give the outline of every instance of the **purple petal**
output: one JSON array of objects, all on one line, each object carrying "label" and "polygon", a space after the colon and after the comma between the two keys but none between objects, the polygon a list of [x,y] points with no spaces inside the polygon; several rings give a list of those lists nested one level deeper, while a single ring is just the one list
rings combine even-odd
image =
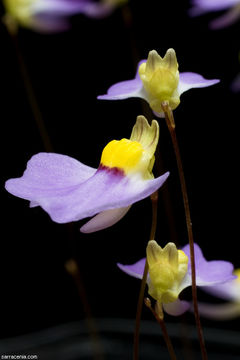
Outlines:
[{"label": "purple petal", "polygon": [[[132,97],[138,97],[146,99],[146,95],[144,90],[143,87],[142,82],[139,76],[138,69],[135,78],[131,80],[124,81],[117,83],[112,86],[107,90],[107,94],[98,96],[97,99],[104,100],[117,100],[124,99]],[[138,67],[144,62],[147,60],[143,60],[139,62]]]},{"label": "purple petal", "polygon": [[59,194],[70,190],[89,178],[96,172],[96,169],[87,166],[68,156],[52,153],[40,153],[35,155],[28,161],[26,170],[21,178],[11,179],[6,182],[5,187],[11,194],[36,203],[38,198],[46,196],[55,196]]},{"label": "purple petal", "polygon": [[[218,284],[235,279],[237,277],[233,275],[233,266],[230,262],[224,261],[207,261],[204,257],[200,248],[197,244],[194,244],[195,259],[196,273],[196,282],[197,286],[209,286]],[[191,271],[190,252],[189,245],[187,245],[181,250],[187,255],[189,259],[188,270],[188,275],[191,276]]]},{"label": "purple petal", "polygon": [[193,0],[192,3],[193,7],[189,11],[189,15],[192,16],[197,16],[207,12],[222,10],[223,10],[235,5],[235,4],[239,3],[239,0]]},{"label": "purple petal", "polygon": [[43,13],[56,16],[66,16],[71,15],[82,12],[84,11],[86,7],[89,3],[89,1],[83,0],[38,0],[31,5],[31,9],[33,13],[37,14],[39,13]]},{"label": "purple petal", "polygon": [[192,88],[201,88],[211,86],[215,84],[219,83],[220,80],[219,79],[215,79],[209,80],[205,79],[202,75],[196,73],[188,72],[182,72],[184,73],[180,73],[179,83],[178,87],[178,91],[180,95],[185,92]]},{"label": "purple petal", "polygon": [[162,304],[163,306],[164,311],[170,315],[177,316],[181,315],[187,311],[190,307],[190,303],[186,301],[182,301],[178,299],[176,301],[169,303],[165,304],[165,303]]},{"label": "purple petal", "polygon": [[[33,15],[33,21],[31,26],[37,30],[43,32],[54,32],[65,31],[70,28],[70,24],[67,18],[69,16],[80,13],[88,14],[89,8],[93,5],[90,0],[38,0],[31,5],[31,11]],[[104,11],[107,12],[106,8]]]},{"label": "purple petal", "polygon": [[157,179],[144,181],[140,179],[132,181],[126,177],[102,170],[101,170],[85,182],[76,187],[66,191],[66,192],[55,197],[47,197],[36,200],[40,205],[50,216],[55,222],[63,223],[80,220],[86,217],[89,217],[106,210],[117,208],[126,207],[148,196],[158,189],[165,181],[168,176],[168,172]]},{"label": "purple petal", "polygon": [[90,1],[90,2],[87,3],[82,11],[85,15],[91,18],[98,18],[100,19],[109,16],[113,11],[115,7],[115,6],[105,3],[100,3],[102,2],[95,3]]},{"label": "purple petal", "polygon": [[210,22],[209,27],[214,30],[226,27],[236,22],[240,17],[240,9],[236,7],[237,8],[233,8],[226,12],[225,14],[218,18]]},{"label": "purple petal", "polygon": [[97,171],[82,164],[75,160],[65,156],[54,154],[58,164],[55,163],[53,154],[38,154],[30,160],[26,170],[21,178],[7,180],[5,188],[14,195],[31,201],[38,204],[49,214],[53,221],[60,223],[75,221],[91,216],[106,210],[117,208],[127,207],[133,203],[147,197],[163,185],[170,173],[167,173],[155,179],[149,180],[143,180],[140,176],[130,177],[125,176],[120,172],[113,171],[108,169],[101,168]]},{"label": "purple petal", "polygon": [[132,206],[127,206],[129,207],[123,208],[112,209],[101,212],[95,216],[83,226],[80,229],[81,232],[86,233],[90,233],[98,231],[109,227],[113,225],[123,218],[130,208]]},{"label": "purple petal", "polygon": [[117,266],[124,272],[129,275],[139,279],[142,279],[144,271],[145,266],[146,258],[144,258],[131,265],[123,265],[119,263],[117,263]]}]

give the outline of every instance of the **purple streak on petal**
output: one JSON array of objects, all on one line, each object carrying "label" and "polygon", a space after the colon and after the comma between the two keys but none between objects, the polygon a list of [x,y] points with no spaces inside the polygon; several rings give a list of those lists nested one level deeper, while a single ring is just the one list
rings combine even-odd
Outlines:
[{"label": "purple streak on petal", "polygon": [[[230,262],[224,261],[207,261],[204,257],[202,252],[200,248],[197,244],[194,244],[195,259],[196,273],[196,286],[210,286],[226,282],[234,279],[237,277],[232,274],[233,270],[233,266]],[[189,259],[188,268],[188,273],[190,277],[191,271],[190,252],[189,245],[187,245],[181,250],[187,255]]]},{"label": "purple streak on petal", "polygon": [[90,233],[98,231],[109,227],[113,225],[123,218],[130,208],[132,206],[127,206],[129,207],[123,208],[112,209],[101,212],[95,216],[93,218],[80,228],[80,231],[84,233]]},{"label": "purple streak on petal", "polygon": [[234,23],[239,20],[240,16],[240,8],[238,7],[239,8],[235,7],[237,8],[233,8],[226,12],[225,14],[218,18],[214,20],[209,23],[209,28],[213,30],[215,30],[226,27],[233,24]]},{"label": "purple streak on petal", "polygon": [[210,80],[206,79],[201,75],[196,73],[188,72],[182,72],[184,73],[180,73],[179,85],[178,86],[178,91],[180,95],[185,92],[192,88],[201,88],[211,86],[215,84],[219,83],[220,80],[218,79],[212,79]]},{"label": "purple streak on petal", "polygon": [[197,16],[207,12],[223,10],[235,5],[235,4],[239,3],[239,0],[193,0],[192,2],[192,6],[193,6],[189,11],[189,15],[192,16]]},{"label": "purple streak on petal", "polygon": [[124,272],[129,275],[139,279],[142,279],[143,274],[146,260],[146,258],[144,258],[135,263],[130,265],[123,265],[119,263],[117,263],[117,266]]},{"label": "purple streak on petal", "polygon": [[27,168],[21,178],[11,179],[6,182],[6,189],[14,195],[36,203],[37,198],[47,196],[56,196],[59,194],[75,187],[89,178],[96,172],[96,169],[87,166],[68,156],[52,153],[38,153],[29,160],[27,164]]},{"label": "purple streak on petal", "polygon": [[[100,212],[111,209],[126,207],[150,195],[164,184],[169,174],[167,173],[155,179],[149,180],[144,180],[138,175],[131,177],[124,176],[121,172],[112,171],[108,169],[101,168],[96,171],[71,158],[62,155],[46,154],[39,154],[32,158],[28,164],[27,169],[21,178],[7,180],[5,187],[12,194],[38,204],[49,214],[53,221],[60,223],[75,221],[92,216]],[[56,165],[54,159],[58,161]]]},{"label": "purple streak on petal", "polygon": [[177,316],[181,315],[187,311],[190,307],[190,303],[186,301],[184,301],[177,299],[176,301],[169,303],[165,304],[165,303],[162,304],[163,306],[164,311],[170,315]]},{"label": "purple streak on petal", "polygon": [[[125,99],[131,97],[136,97],[145,98],[143,89],[142,82],[139,76],[138,70],[137,69],[136,75],[134,79],[120,82],[113,85],[107,90],[107,94],[98,96],[97,99],[104,100],[118,100]],[[144,62],[147,60],[143,60],[139,62],[138,67]]]},{"label": "purple streak on petal", "polygon": [[[206,303],[198,302],[198,307],[200,315],[210,319],[222,321],[225,320],[230,320],[240,316],[240,303],[236,303],[216,304],[210,304]],[[193,312],[193,307],[191,307],[191,311]]]}]

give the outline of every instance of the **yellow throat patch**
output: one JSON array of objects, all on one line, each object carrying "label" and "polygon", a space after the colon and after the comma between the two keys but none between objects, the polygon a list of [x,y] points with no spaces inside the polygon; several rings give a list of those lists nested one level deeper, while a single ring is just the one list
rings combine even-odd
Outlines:
[{"label": "yellow throat patch", "polygon": [[153,178],[152,170],[155,158],[154,155],[158,141],[159,135],[159,127],[157,121],[153,120],[151,126],[148,123],[144,116],[138,116],[136,123],[133,128],[130,139],[113,140],[107,144],[102,153],[100,164],[101,166],[109,168],[116,168],[124,172],[124,174],[139,174],[145,179]]}]

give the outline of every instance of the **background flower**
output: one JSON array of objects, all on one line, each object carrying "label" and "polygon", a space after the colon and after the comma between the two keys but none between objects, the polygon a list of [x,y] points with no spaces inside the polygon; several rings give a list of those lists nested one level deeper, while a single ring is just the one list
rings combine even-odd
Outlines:
[{"label": "background flower", "polygon": [[215,20],[211,21],[209,25],[211,29],[217,29],[222,28],[228,26],[237,21],[240,17],[240,4],[239,0],[210,0],[212,1],[204,0],[192,0],[192,7],[189,11],[190,16],[196,16],[201,15],[205,13],[214,11],[227,10],[225,14]]},{"label": "background flower", "polygon": [[103,0],[99,2],[96,2],[92,0],[4,0],[4,2],[6,13],[5,21],[18,24],[25,27],[31,28],[37,31],[44,32],[55,32],[68,30],[70,26],[69,17],[73,15],[81,13],[94,18],[104,17],[110,15],[117,6],[128,1],[118,0]]},{"label": "background flower", "polygon": [[[149,293],[156,300],[161,302],[164,310],[169,314],[177,316],[188,310],[190,303],[185,301],[179,300],[178,296],[183,290],[191,285],[191,274],[190,253],[189,244],[182,248],[182,252],[176,249],[174,244],[168,243],[163,249],[157,245],[155,241],[149,241],[147,249],[147,259],[149,263],[149,276],[147,281],[149,288]],[[202,287],[211,287],[234,279],[233,271],[233,267],[231,263],[224,261],[207,261],[204,257],[201,250],[197,244],[194,245],[196,268],[196,285]],[[130,275],[137,278],[142,278],[146,259],[142,259],[132,265],[127,265],[117,264],[120,269]],[[149,245],[155,245],[156,250],[149,251]],[[162,255],[165,251],[167,255]],[[152,270],[152,261],[154,267]],[[187,265],[185,270],[184,265]],[[156,254],[158,251],[160,255]],[[154,281],[153,275],[156,279]],[[182,253],[186,255],[186,258]]]},{"label": "background flower", "polygon": [[164,101],[168,101],[173,111],[180,104],[180,95],[185,92],[193,88],[199,88],[211,86],[219,82],[217,79],[210,80],[204,79],[201,75],[190,72],[178,73],[178,66],[175,51],[172,49],[168,49],[163,59],[160,57],[155,50],[150,51],[147,60],[143,60],[139,62],[135,79],[121,82],[115,84],[108,89],[107,94],[98,96],[98,99],[103,100],[120,100],[132,97],[138,97],[147,101],[154,112],[155,116],[164,117],[164,113],[160,104]]},{"label": "background flower", "polygon": [[222,320],[227,320],[236,318],[240,316],[240,269],[236,269],[233,273],[236,277],[234,280],[227,282],[223,284],[219,284],[211,287],[204,287],[203,290],[212,295],[216,297],[228,301],[222,304],[216,303],[208,303],[200,302],[199,305],[200,314],[205,317],[212,319],[221,321]]}]

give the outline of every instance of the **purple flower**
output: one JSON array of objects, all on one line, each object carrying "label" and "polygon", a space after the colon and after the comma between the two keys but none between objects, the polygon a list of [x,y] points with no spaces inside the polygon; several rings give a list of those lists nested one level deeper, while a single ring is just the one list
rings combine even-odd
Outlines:
[{"label": "purple flower", "polygon": [[215,20],[211,21],[209,26],[213,29],[217,29],[222,28],[228,26],[237,21],[240,17],[240,0],[192,0],[192,7],[189,11],[190,16],[196,16],[201,15],[205,13],[214,11],[229,10],[225,14]]},{"label": "purple flower", "polygon": [[107,16],[121,3],[122,3],[126,0],[103,0],[99,2],[96,2],[92,0],[31,0],[23,2],[22,0],[4,0],[4,3],[6,11],[5,19],[7,23],[12,25],[13,23],[42,32],[56,32],[68,30],[70,26],[68,19],[69,16],[81,13],[87,15],[86,16],[99,18]]},{"label": "purple flower", "polygon": [[155,50],[150,51],[147,60],[143,60],[139,62],[135,79],[120,82],[115,84],[108,89],[107,94],[96,97],[101,100],[117,100],[126,99],[132,97],[138,97],[147,101],[156,116],[160,117],[164,116],[163,110],[161,105],[163,101],[168,101],[171,108],[173,110],[180,104],[180,95],[192,88],[199,88],[211,86],[219,82],[217,79],[207,80],[197,73],[187,72],[179,73],[177,60],[175,52],[173,49],[168,49],[163,59]]},{"label": "purple flower", "polygon": [[[147,251],[147,259],[149,267],[149,272],[147,281],[149,294],[158,302],[162,305],[164,310],[168,313],[175,316],[180,315],[189,309],[190,303],[185,301],[179,300],[179,295],[183,290],[191,285],[191,274],[190,253],[189,245],[187,245],[181,250],[177,250],[175,244],[169,242],[163,249],[153,240],[148,242]],[[206,261],[199,246],[195,243],[194,247],[195,251],[196,273],[196,282],[197,286],[210,288],[217,285],[234,279],[233,271],[233,267],[231,263],[224,261]],[[130,265],[117,264],[120,269],[131,276],[141,279],[143,274],[146,258],[144,258],[134,264]]]},{"label": "purple flower", "polygon": [[148,196],[161,187],[168,177],[169,172],[155,179],[152,173],[154,161],[154,153],[159,139],[159,127],[157,121],[153,120],[150,126],[144,116],[138,116],[136,123],[133,128],[130,140],[124,139],[118,141],[114,140],[107,144],[102,153],[100,165],[97,169],[89,167],[70,157],[63,155],[51,153],[39,153],[31,158],[22,177],[8,180],[5,185],[6,190],[16,196],[30,201],[30,206],[41,206],[50,216],[52,220],[58,223],[65,223],[79,220],[88,217],[97,215],[81,228],[82,232],[93,232],[109,227],[121,219],[126,213],[132,204]]}]

